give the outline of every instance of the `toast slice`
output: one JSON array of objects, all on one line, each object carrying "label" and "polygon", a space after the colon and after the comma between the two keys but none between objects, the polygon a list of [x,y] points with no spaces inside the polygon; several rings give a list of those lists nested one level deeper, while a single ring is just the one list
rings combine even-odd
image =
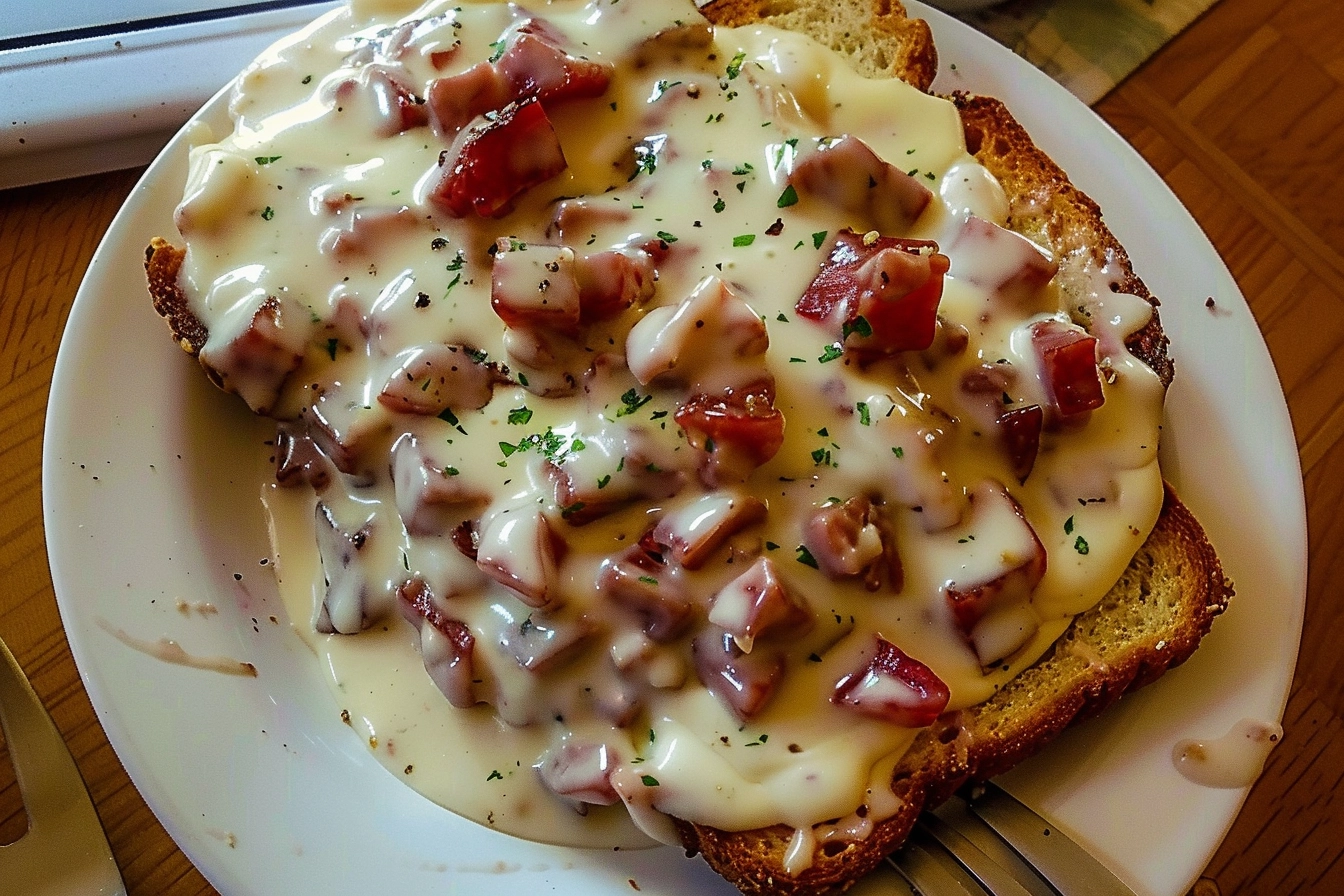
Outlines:
[{"label": "toast slice", "polygon": [[[923,732],[895,769],[891,787],[901,807],[860,840],[838,840],[816,846],[809,869],[792,876],[784,868],[796,832],[786,825],[733,833],[680,820],[676,825],[683,844],[746,894],[821,894],[845,890],[903,842],[919,813],[943,801],[965,782],[993,777],[1037,752],[1067,726],[1099,712],[1129,691],[1155,679],[1191,654],[1234,592],[1197,520],[1169,488],[1157,525],[1120,580],[1097,606],[1077,618],[1046,656],[983,704],[943,716]],[[1137,295],[1156,305],[1115,236],[1105,227],[1098,205],[1078,190],[996,99],[960,94],[950,97],[960,114],[969,150],[1001,182],[1010,201],[1009,227],[1050,248],[1061,263],[1060,281],[1066,290],[1090,288],[1097,269],[1105,268],[1115,290]],[[759,22],[806,33],[847,57],[856,70],[870,77],[897,77],[928,91],[938,64],[928,23],[908,17],[898,0],[715,0],[701,10],[715,24],[738,25]],[[146,268],[155,306],[183,350],[198,356],[208,333],[192,312],[177,278],[184,251],[157,238],[147,250]],[[1168,385],[1174,373],[1157,315],[1127,343]]]}]

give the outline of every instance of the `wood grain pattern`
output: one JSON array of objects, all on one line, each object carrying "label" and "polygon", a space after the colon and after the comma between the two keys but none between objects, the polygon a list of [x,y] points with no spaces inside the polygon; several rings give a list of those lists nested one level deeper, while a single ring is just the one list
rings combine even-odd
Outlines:
[{"label": "wood grain pattern", "polygon": [[[1285,723],[1285,738],[1194,892],[1198,894],[1344,893],[1344,650],[1344,480],[1344,179],[1337,173],[1344,154],[1344,27],[1340,0],[1223,0],[1096,106],[1098,112],[1139,150],[1190,209],[1230,267],[1265,334],[1287,395],[1304,469],[1311,559],[1306,627]],[[166,835],[127,777],[98,725],[63,636],[46,561],[41,519],[40,456],[45,406],[59,337],[80,279],[99,239],[140,173],[134,171],[0,192],[0,629],[54,716],[89,784],[131,893],[188,896],[215,892]],[[13,839],[24,827],[12,773],[0,746],[0,843]]]}]

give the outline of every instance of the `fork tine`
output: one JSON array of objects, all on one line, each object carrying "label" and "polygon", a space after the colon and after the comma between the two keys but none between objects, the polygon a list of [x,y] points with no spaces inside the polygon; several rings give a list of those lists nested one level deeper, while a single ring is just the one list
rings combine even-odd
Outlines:
[{"label": "fork tine", "polygon": [[917,823],[917,828],[944,848],[950,856],[968,872],[984,890],[993,896],[1035,896],[1019,880],[1012,871],[1000,864],[971,840],[959,829],[934,813],[924,813]]},{"label": "fork tine", "polygon": [[975,787],[968,796],[967,803],[971,811],[993,829],[1059,893],[1068,896],[1135,896],[1134,892],[1097,859],[1039,815],[995,784],[988,782]]},{"label": "fork tine", "polygon": [[[1041,875],[1012,848],[997,831],[971,812],[969,806],[963,798],[954,796],[925,817],[933,817],[944,828],[971,844],[981,853],[1011,877],[1032,896],[1059,896]],[[945,836],[944,841],[953,852],[959,851],[958,845]]]},{"label": "fork tine", "polygon": [[68,748],[7,646],[0,639],[0,719],[28,819],[28,832],[16,842],[0,848],[0,896],[74,896],[79,893],[124,896],[125,890],[101,824]]},{"label": "fork tine", "polygon": [[906,845],[888,860],[922,896],[1115,896],[1134,896],[1133,892],[1093,856],[1028,807],[992,783],[969,786],[935,810],[921,815]]},{"label": "fork tine", "polygon": [[920,828],[915,828],[901,847],[887,858],[887,862],[900,874],[919,896],[986,896],[986,891],[945,848]]}]

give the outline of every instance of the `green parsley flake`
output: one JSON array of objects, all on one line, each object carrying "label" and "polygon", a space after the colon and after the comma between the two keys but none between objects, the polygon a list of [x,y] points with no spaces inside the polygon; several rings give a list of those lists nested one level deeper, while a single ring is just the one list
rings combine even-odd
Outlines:
[{"label": "green parsley flake", "polygon": [[869,338],[874,334],[871,325],[863,315],[855,317],[853,321],[846,321],[842,326],[842,337],[846,339],[852,334],[857,334],[862,338]]},{"label": "green parsley flake", "polygon": [[530,421],[533,415],[533,411],[525,406],[509,410],[507,419],[509,424],[518,425],[525,425]]},{"label": "green parsley flake", "polygon": [[1072,534],[1074,530],[1074,517],[1070,516],[1064,523],[1064,534]]},{"label": "green parsley flake", "polygon": [[654,95],[650,99],[651,102],[661,98],[667,91],[673,87],[680,85],[682,81],[669,82],[666,80],[660,80],[656,82]]},{"label": "green parsley flake", "polygon": [[1087,555],[1089,552],[1089,545],[1082,535],[1078,535],[1074,544],[1074,548],[1077,553],[1081,555]]},{"label": "green parsley flake", "polygon": [[622,403],[622,407],[617,410],[616,414],[617,418],[633,414],[650,401],[652,400],[652,395],[640,395],[637,390],[632,387],[622,394],[621,399]]},{"label": "green parsley flake", "polygon": [[828,234],[828,231],[819,231],[812,234],[812,240],[814,249],[820,249],[824,242]]},{"label": "green parsley flake", "polygon": [[274,218],[275,212],[271,206],[266,206],[263,210],[260,215],[263,220],[269,221]]},{"label": "green parsley flake", "polygon": [[859,401],[856,406],[859,415],[860,423],[865,426],[871,425],[871,420],[870,409],[866,402]]},{"label": "green parsley flake", "polygon": [[730,62],[726,69],[726,73],[729,80],[736,79],[740,74],[746,55],[745,51],[739,51]]},{"label": "green parsley flake", "polygon": [[[773,166],[777,169],[784,167],[786,160],[792,159],[799,142],[799,138],[789,138],[782,143],[775,146],[773,153]],[[768,126],[771,122],[766,122],[764,126]]]},{"label": "green parsley flake", "polygon": [[734,237],[732,241],[733,247],[746,247],[752,245],[755,240],[755,234],[743,234]]},{"label": "green parsley flake", "polygon": [[801,544],[796,547],[797,556],[796,561],[815,569],[819,568],[818,562],[806,546]]},{"label": "green parsley flake", "polygon": [[450,408],[446,408],[437,416],[441,419],[448,423],[464,435],[468,435],[467,431],[462,427],[458,419]]},{"label": "green parsley flake", "polygon": [[627,179],[631,181],[641,173],[651,175],[655,172],[657,165],[657,149],[647,144],[640,144],[635,147],[636,169]]},{"label": "green parsley flake", "polygon": [[277,161],[283,157],[279,155],[275,155],[273,156],[259,156],[254,158],[254,161],[259,165],[265,166]]},{"label": "green parsley flake", "polygon": [[641,782],[648,787],[655,787],[659,786],[659,782],[653,775],[641,775]]},{"label": "green parsley flake", "polygon": [[838,359],[843,355],[843,349],[840,343],[836,342],[826,346],[822,354],[818,359],[820,362],[825,363]]},{"label": "green parsley flake", "polygon": [[[535,433],[520,440],[514,448],[517,451],[527,451],[536,448],[545,458],[559,464],[569,454],[583,450],[585,446],[581,439],[573,439],[566,444],[565,438],[548,427],[544,433],[540,434]],[[501,450],[507,443],[501,443]]]},{"label": "green parsley flake", "polygon": [[797,204],[799,200],[797,193],[793,185],[788,184],[777,200],[777,207],[784,208]]}]

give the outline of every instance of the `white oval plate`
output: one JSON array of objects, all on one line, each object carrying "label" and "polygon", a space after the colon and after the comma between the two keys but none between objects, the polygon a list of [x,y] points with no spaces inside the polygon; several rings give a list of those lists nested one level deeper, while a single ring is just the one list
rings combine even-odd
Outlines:
[{"label": "white oval plate", "polygon": [[[184,179],[187,139],[179,134],[147,172],[106,234],[79,291],[59,353],[49,407],[44,454],[45,521],[52,574],[70,645],[103,727],[134,782],[175,840],[215,887],[225,894],[547,892],[582,896],[735,892],[702,864],[671,848],[620,852],[558,848],[516,840],[463,820],[427,801],[389,775],[339,717],[313,656],[289,629],[264,560],[268,552],[257,487],[267,473],[255,447],[271,433],[237,401],[212,389],[191,360],[173,346],[145,294],[141,261],[150,237],[173,234],[172,213]],[[1097,720],[1080,727],[1010,776],[1010,786],[1097,853],[1142,895],[1183,894],[1207,863],[1240,808],[1246,791],[1200,788],[1177,773],[1170,754],[1177,740],[1220,737],[1242,718],[1279,720],[1293,672],[1305,597],[1305,515],[1299,463],[1284,399],[1266,347],[1235,284],[1193,219],[1145,162],[1088,109],[1034,68],[952,19],[912,3],[934,26],[945,73],[938,86],[1001,95],[1041,144],[1101,206],[1162,305],[1179,373],[1169,397],[1163,457],[1167,474],[1205,524],[1237,585],[1238,597],[1193,660]],[[142,648],[168,637],[190,655],[251,662],[256,679],[169,663]],[[224,100],[217,96],[198,116],[216,127],[227,126]]]}]

